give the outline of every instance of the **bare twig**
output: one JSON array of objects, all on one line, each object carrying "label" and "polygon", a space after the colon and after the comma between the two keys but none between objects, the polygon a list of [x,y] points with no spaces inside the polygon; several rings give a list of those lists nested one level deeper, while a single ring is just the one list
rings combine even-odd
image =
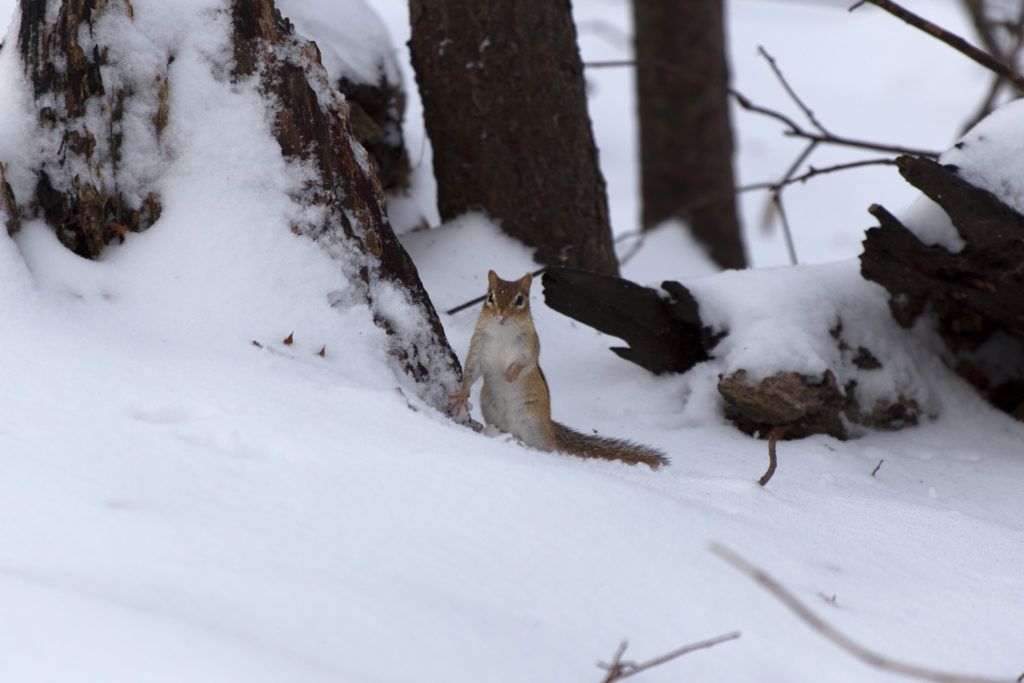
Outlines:
[{"label": "bare twig", "polygon": [[875,668],[923,680],[941,683],[1008,683],[1011,679],[994,679],[971,675],[953,674],[938,671],[899,661],[879,654],[866,648],[848,637],[817,616],[779,583],[762,570],[728,548],[713,542],[710,547],[711,551],[760,585],[784,604],[810,627],[849,654]]},{"label": "bare twig", "polygon": [[972,45],[961,37],[919,16],[890,0],[860,0],[850,7],[851,12],[866,3],[874,5],[886,11],[918,29],[923,31],[952,47],[982,66],[1005,78],[1009,82],[1020,92],[1024,94],[1024,77],[1008,65],[1000,61],[988,53]]},{"label": "bare twig", "polygon": [[[775,214],[779,217],[790,260],[793,265],[798,263],[792,233],[782,199],[782,189],[796,182],[801,182],[820,174],[880,163],[895,163],[891,159],[886,161],[868,160],[836,165],[822,170],[811,169],[807,172],[797,175],[800,168],[818,146],[824,144],[856,148],[899,155],[910,155],[937,158],[940,152],[881,143],[836,135],[822,123],[789,83],[774,57],[761,46],[759,52],[769,65],[782,87],[807,118],[813,130],[809,130],[790,117],[780,111],[756,104],[734,88],[729,87],[728,91],[740,107],[747,111],[774,119],[785,126],[784,135],[806,139],[807,144],[779,180],[771,183],[762,183],[736,188],[734,193],[755,189],[768,189],[771,193],[769,206],[774,209],[769,215]],[[638,62],[631,60],[609,60],[585,63],[587,68],[626,67],[635,67]],[[695,80],[699,78],[684,67],[665,61],[657,60],[656,65],[664,69],[673,71],[679,77]],[[715,197],[706,197],[702,201],[711,201]]]},{"label": "bare twig", "polygon": [[[820,123],[814,124],[819,133],[808,131],[790,117],[776,110],[759,105],[755,103],[736,89],[729,87],[728,92],[736,100],[738,105],[745,110],[775,119],[787,127],[786,135],[824,143],[883,152],[889,152],[897,155],[906,154],[936,158],[941,154],[933,150],[918,149],[884,143],[880,143],[827,133],[820,127]],[[636,67],[636,60],[608,60],[587,62],[583,66],[591,68]],[[681,66],[659,60],[657,64],[664,69],[676,71],[684,77],[694,78],[685,68]],[[797,100],[802,109],[806,107],[799,98],[795,97],[795,92],[790,95]],[[774,64],[774,58],[764,51],[765,58]],[[785,83],[784,88],[791,93],[791,88]],[[774,69],[779,73],[776,65]]]},{"label": "bare twig", "polygon": [[823,167],[808,166],[809,170],[803,174],[785,179],[784,181],[753,183],[736,187],[735,192],[740,193],[757,190],[765,190],[774,191],[786,186],[799,183],[803,183],[816,176],[872,165],[896,165],[896,159],[889,157],[869,159]]},{"label": "bare twig", "polygon": [[739,638],[741,634],[737,631],[699,642],[687,645],[655,658],[639,664],[631,662],[622,662],[621,658],[628,644],[627,640],[622,642],[616,652],[610,664],[599,663],[598,667],[608,670],[608,675],[604,678],[602,683],[610,683],[624,679],[646,670],[660,665],[694,651],[711,647],[720,643]]},{"label": "bare twig", "polygon": [[883,463],[884,463],[884,459],[880,459],[879,463],[877,464],[871,473],[871,476],[874,477],[880,469]]},{"label": "bare twig", "polygon": [[790,97],[794,101],[814,127],[826,135],[831,135],[827,129],[818,121],[813,112],[802,100],[790,85],[788,81],[780,70],[774,57],[767,52],[763,46],[758,46],[758,52],[767,62],[779,81]]},{"label": "bare twig", "polygon": [[787,427],[776,427],[770,431],[768,437],[769,465],[767,470],[759,481],[759,485],[764,488],[775,472],[777,465],[776,445],[778,440],[784,435]]},{"label": "bare twig", "polygon": [[[1010,66],[1016,65],[1024,48],[1024,2],[1017,10],[1016,16],[1002,21],[996,21],[990,18],[987,13],[988,3],[984,0],[963,0],[962,4],[970,16],[985,49],[998,60]],[[994,109],[999,96],[1007,82],[1002,75],[994,74],[986,96],[976,111],[963,126],[963,132],[969,130]],[[1007,35],[1006,45],[998,39],[996,29],[1002,29]]]}]

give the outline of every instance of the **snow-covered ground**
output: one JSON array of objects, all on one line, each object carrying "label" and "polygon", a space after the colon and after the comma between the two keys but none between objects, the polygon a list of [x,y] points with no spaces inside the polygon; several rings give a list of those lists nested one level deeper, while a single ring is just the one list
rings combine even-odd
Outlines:
[{"label": "snow-covered ground", "polygon": [[[556,418],[575,427],[647,442],[669,452],[673,466],[661,471],[547,454],[454,425],[401,392],[383,359],[381,334],[362,307],[331,308],[327,295],[346,286],[338,269],[317,247],[287,230],[289,170],[280,160],[251,90],[202,76],[204,60],[224,59],[211,16],[182,19],[185,37],[173,67],[197,89],[172,93],[170,162],[159,182],[165,213],[152,228],[88,263],[68,253],[44,227],[29,222],[13,241],[0,233],[0,681],[121,681],[597,681],[622,639],[630,641],[626,657],[641,661],[690,642],[737,630],[742,637],[645,672],[642,681],[899,681],[853,660],[802,624],[776,600],[707,550],[717,540],[764,568],[831,624],[876,651],[940,669],[1014,678],[1024,669],[1024,426],[989,407],[935,360],[926,330],[901,331],[889,321],[880,289],[858,279],[855,258],[872,201],[898,212],[916,196],[891,167],[857,171],[786,190],[800,260],[817,265],[716,275],[681,232],[670,227],[650,236],[623,272],[642,283],[681,278],[699,292],[708,315],[734,331],[718,358],[677,377],[654,377],[608,353],[612,340],[533,303]],[[729,26],[737,88],[762,103],[794,111],[755,49],[764,44],[825,124],[846,135],[941,149],[951,144],[987,83],[987,75],[953,52],[872,8],[732,0]],[[885,363],[879,384],[914,389],[933,418],[915,428],[842,442],[824,436],[779,444],[780,468],[765,490],[755,484],[767,464],[766,444],[740,434],[722,419],[715,383],[739,361],[763,371],[798,362],[809,371],[831,361],[826,332],[838,315]],[[404,239],[439,310],[481,294],[488,267],[509,278],[533,268],[528,252],[473,216]],[[592,109],[617,233],[631,232],[637,211],[629,71],[592,70]],[[742,182],[777,179],[800,148],[769,121],[737,113]],[[618,59],[629,55],[627,0],[580,0],[576,7],[585,59]],[[415,98],[411,98],[407,134],[417,185],[407,202],[430,217],[429,155]],[[19,85],[7,48],[0,57],[0,162],[30,143],[10,136]],[[743,197],[751,255],[758,266],[786,263],[781,236],[758,227],[764,196]],[[922,0],[908,5],[955,29],[967,30],[952,0]],[[407,37],[404,0],[374,2],[399,47]],[[442,316],[455,350],[464,355],[477,314]],[[138,23],[164,5],[160,0],[133,0]],[[850,158],[823,150],[818,165]],[[412,85],[404,47],[398,61]],[[216,0],[190,0],[191,11]]]}]

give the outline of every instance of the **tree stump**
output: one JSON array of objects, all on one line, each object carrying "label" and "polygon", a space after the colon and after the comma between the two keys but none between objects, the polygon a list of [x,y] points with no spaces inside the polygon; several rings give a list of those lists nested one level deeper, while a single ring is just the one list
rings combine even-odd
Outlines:
[{"label": "tree stump", "polygon": [[[0,162],[0,199],[9,230],[16,230],[20,217],[42,218],[55,229],[63,244],[83,256],[96,257],[111,240],[147,228],[160,217],[160,198],[151,190],[165,167],[161,135],[172,113],[168,108],[168,66],[174,55],[142,62],[113,59],[127,49],[116,41],[136,38],[132,35],[135,12],[129,0],[64,0],[50,10],[47,0],[22,0],[17,48],[32,86],[42,136],[35,168],[17,169],[20,178],[36,179],[32,196],[19,200],[7,176],[14,175]],[[366,300],[376,323],[389,334],[388,352],[396,368],[415,380],[415,389],[429,404],[443,410],[458,385],[459,365],[414,265],[389,226],[382,190],[366,152],[355,140],[344,100],[331,88],[315,45],[298,37],[270,0],[236,0],[230,4],[232,56],[210,55],[210,66],[237,82],[257,82],[283,156],[295,159],[310,171],[297,201],[313,208],[299,225],[280,226],[310,237],[337,261],[355,287],[357,299]],[[134,157],[152,161],[147,170],[151,175],[122,172],[120,162],[127,145]],[[121,130],[121,115],[134,106],[137,122],[140,118],[150,125]],[[92,31],[98,21],[115,21],[118,31]],[[108,45],[97,43],[95,36],[115,36]],[[148,107],[149,116],[138,117],[138,107]]]},{"label": "tree stump", "polygon": [[879,204],[869,208],[881,225],[867,231],[861,261],[862,276],[884,286],[890,294],[890,311],[899,323],[908,328],[927,309],[935,313],[938,332],[953,356],[956,371],[981,390],[995,406],[1024,420],[1024,217],[987,191],[971,185],[957,174],[957,169],[923,158],[903,156],[896,161],[902,176],[940,206],[949,217],[966,246],[955,254],[940,246],[928,246]]}]

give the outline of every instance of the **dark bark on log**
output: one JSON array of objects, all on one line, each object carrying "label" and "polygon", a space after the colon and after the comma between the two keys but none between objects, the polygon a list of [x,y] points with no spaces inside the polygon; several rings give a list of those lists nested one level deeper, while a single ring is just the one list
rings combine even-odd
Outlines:
[{"label": "dark bark on log", "polygon": [[423,102],[426,128],[431,140],[441,219],[449,220],[471,210],[480,210],[499,221],[504,231],[536,249],[535,259],[547,265],[568,265],[606,274],[619,273],[610,230],[606,195],[589,120],[582,66],[568,0],[526,0],[480,3],[457,0],[410,0],[411,54]]},{"label": "dark bark on log", "polygon": [[664,294],[622,279],[569,268],[552,268],[545,272],[542,281],[546,305],[561,313],[627,342],[630,347],[612,347],[614,353],[656,374],[668,372],[683,372],[709,357],[708,350],[713,344],[710,333],[700,322],[697,303],[683,286],[673,282],[663,282]]},{"label": "dark bark on log", "polygon": [[[971,185],[958,175],[955,167],[944,166],[923,158],[904,156],[897,161],[902,176],[943,208],[967,245],[957,254],[938,246],[927,246],[880,205],[870,209],[881,225],[867,231],[860,265],[863,276],[884,286],[890,292],[890,307],[896,320],[909,327],[929,306],[937,316],[939,334],[957,359],[957,371],[986,392],[999,407],[1024,419],[1024,329],[1024,218],[989,192]],[[985,348],[986,343],[1002,333],[1006,340],[992,348]]]},{"label": "dark bark on log", "polygon": [[391,83],[384,80],[376,84],[358,83],[346,78],[340,78],[334,84],[335,88],[344,95],[348,104],[350,122],[357,139],[367,151],[373,161],[375,170],[382,187],[386,191],[408,189],[411,169],[405,145],[402,125],[405,109],[405,93],[401,83]]},{"label": "dark bark on log", "polygon": [[726,59],[722,0],[633,0],[639,124],[643,226],[647,229],[675,216],[687,222],[696,239],[708,248],[711,258],[723,268],[743,268],[746,264],[734,194],[733,143],[729,105],[729,72]]}]

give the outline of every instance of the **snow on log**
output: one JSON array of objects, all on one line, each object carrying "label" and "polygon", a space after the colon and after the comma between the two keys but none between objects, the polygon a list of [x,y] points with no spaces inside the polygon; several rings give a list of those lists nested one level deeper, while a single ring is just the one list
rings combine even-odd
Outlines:
[{"label": "snow on log", "polygon": [[[766,437],[773,432],[789,439],[824,433],[845,440],[868,429],[893,430],[916,424],[930,402],[916,375],[919,358],[903,349],[896,338],[901,331],[887,316],[882,295],[860,278],[852,262],[847,267],[821,266],[763,271],[731,271],[684,286],[674,281],[663,282],[660,291],[617,278],[564,268],[546,270],[543,280],[546,305],[565,315],[626,341],[630,346],[611,348],[614,353],[656,374],[685,372],[699,363],[709,362],[718,376],[717,388],[724,415],[744,432]],[[867,345],[887,350],[884,358],[875,355]]]}]

